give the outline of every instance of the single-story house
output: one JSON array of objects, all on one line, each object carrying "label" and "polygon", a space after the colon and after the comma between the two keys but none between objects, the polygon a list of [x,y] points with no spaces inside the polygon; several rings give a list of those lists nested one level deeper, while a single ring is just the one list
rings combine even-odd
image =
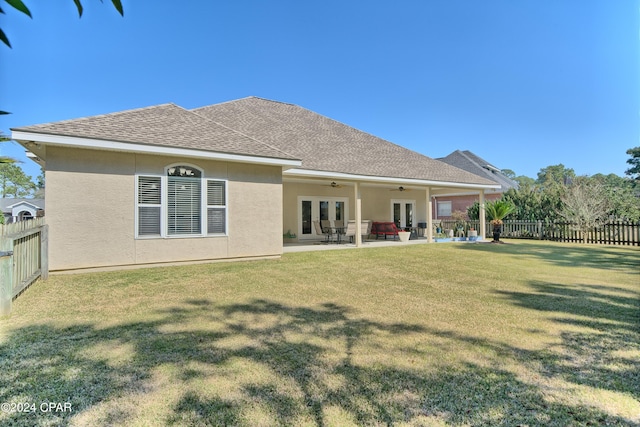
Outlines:
[{"label": "single-story house", "polygon": [[4,218],[4,223],[6,224],[34,218],[44,216],[45,201],[44,199],[26,198],[0,198],[0,208],[2,211]]},{"label": "single-story house", "polygon": [[[427,236],[431,240],[431,197],[441,192],[474,191],[482,201],[484,193],[499,186],[493,181],[443,163],[295,105],[251,97],[190,110],[170,104],[12,129],[12,138],[22,144],[45,168],[50,270],[64,270],[106,266],[122,266],[223,259],[280,257],[283,251],[283,233],[290,231],[300,241],[319,238],[311,222],[322,219],[395,221],[405,227],[428,221]],[[360,245],[359,226],[355,242]]]},{"label": "single-story house", "polygon": [[[444,157],[437,159],[450,165],[493,181],[499,185],[498,187],[485,191],[485,200],[496,200],[501,198],[502,194],[512,188],[518,189],[518,183],[503,174],[500,169],[468,150],[457,150]],[[433,219],[451,219],[452,213],[458,211],[467,214],[467,208],[474,204],[478,199],[477,193],[471,191],[466,193],[460,193],[440,194],[434,197],[435,208],[433,214]]]}]

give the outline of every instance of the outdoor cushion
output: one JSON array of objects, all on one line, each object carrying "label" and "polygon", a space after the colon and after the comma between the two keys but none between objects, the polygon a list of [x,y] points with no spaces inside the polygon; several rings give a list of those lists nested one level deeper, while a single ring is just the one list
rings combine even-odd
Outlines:
[{"label": "outdoor cushion", "polygon": [[398,231],[399,231],[394,222],[373,222],[371,232],[371,234],[375,234],[377,239],[380,235],[385,235],[385,240],[388,235],[393,236],[398,236]]}]

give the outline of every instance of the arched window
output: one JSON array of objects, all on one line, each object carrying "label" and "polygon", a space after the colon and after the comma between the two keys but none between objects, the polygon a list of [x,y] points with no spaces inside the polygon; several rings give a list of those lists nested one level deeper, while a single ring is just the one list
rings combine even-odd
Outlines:
[{"label": "arched window", "polygon": [[27,211],[21,211],[18,215],[18,220],[21,221],[33,219],[31,212]]},{"label": "arched window", "polygon": [[226,181],[203,178],[203,171],[194,166],[183,164],[169,166],[165,168],[165,174],[161,176],[137,176],[137,237],[158,237],[224,235],[226,231]]}]

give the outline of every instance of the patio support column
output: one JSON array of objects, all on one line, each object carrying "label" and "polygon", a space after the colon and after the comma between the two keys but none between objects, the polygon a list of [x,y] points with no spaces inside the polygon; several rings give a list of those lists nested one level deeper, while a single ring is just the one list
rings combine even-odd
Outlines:
[{"label": "patio support column", "polygon": [[479,193],[479,220],[480,222],[479,226],[480,238],[483,239],[486,237],[486,226],[485,203],[485,196],[483,188]]},{"label": "patio support column", "polygon": [[362,239],[361,220],[362,222],[361,203],[361,195],[359,183],[355,181],[354,186],[355,213],[356,230],[355,237],[355,244],[357,248],[361,246]]},{"label": "patio support column", "polygon": [[427,241],[432,244],[433,240],[433,222],[432,218],[433,214],[433,204],[432,199],[430,193],[430,187],[426,187],[426,195],[427,229]]}]

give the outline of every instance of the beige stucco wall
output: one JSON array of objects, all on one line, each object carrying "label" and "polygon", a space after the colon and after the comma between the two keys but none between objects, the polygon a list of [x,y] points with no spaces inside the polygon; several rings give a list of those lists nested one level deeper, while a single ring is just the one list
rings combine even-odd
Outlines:
[{"label": "beige stucco wall", "polygon": [[[282,254],[282,191],[280,167],[124,153],[54,147],[47,147],[46,178],[47,222],[49,226],[49,265],[51,270],[60,270],[107,266],[118,266],[164,262],[174,262],[243,257],[270,256]],[[227,196],[228,236],[185,238],[135,238],[135,174],[163,174],[166,165],[185,162],[203,169],[205,178],[228,179]]]}]

